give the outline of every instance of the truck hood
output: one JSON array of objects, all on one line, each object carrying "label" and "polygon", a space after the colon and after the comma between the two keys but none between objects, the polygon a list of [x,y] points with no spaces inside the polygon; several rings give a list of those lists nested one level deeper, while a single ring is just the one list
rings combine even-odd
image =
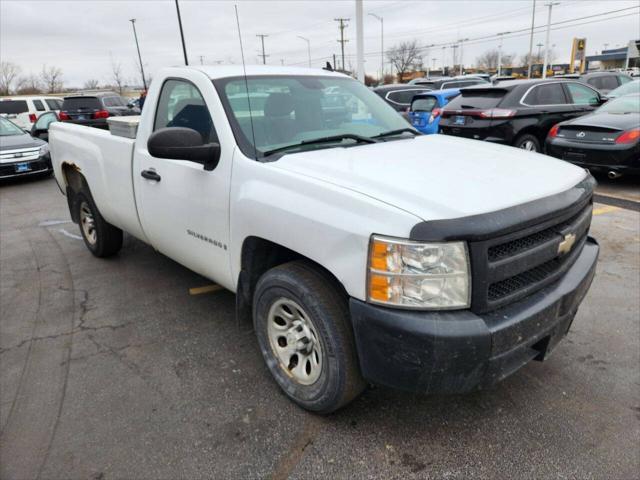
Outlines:
[{"label": "truck hood", "polygon": [[288,154],[269,165],[275,168],[282,169],[327,182],[368,196],[406,211],[424,220],[456,218],[499,210],[545,197],[567,190],[586,177],[585,171],[566,162],[542,155],[506,146],[442,135],[430,135],[412,138],[344,148],[335,148]]}]

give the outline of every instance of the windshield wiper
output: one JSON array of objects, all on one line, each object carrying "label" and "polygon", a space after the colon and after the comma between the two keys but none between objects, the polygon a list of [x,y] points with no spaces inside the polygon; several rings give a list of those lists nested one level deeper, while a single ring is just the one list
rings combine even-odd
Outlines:
[{"label": "windshield wiper", "polygon": [[411,128],[400,128],[402,129],[398,129],[385,132],[381,133],[370,138],[380,138],[392,136],[407,132],[411,133],[415,136],[422,135],[419,132]]},{"label": "windshield wiper", "polygon": [[328,143],[349,139],[354,140],[358,143],[377,143],[377,141],[372,138],[355,134],[344,133],[346,134],[341,134],[314,139],[304,140],[298,143],[287,145],[273,149],[264,152],[263,155],[266,156],[293,148],[300,147],[306,145]]}]

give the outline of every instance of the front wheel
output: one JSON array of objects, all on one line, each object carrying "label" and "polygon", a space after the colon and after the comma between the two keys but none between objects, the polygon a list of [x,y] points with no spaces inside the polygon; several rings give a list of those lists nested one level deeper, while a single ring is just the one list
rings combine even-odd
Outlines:
[{"label": "front wheel", "polygon": [[528,151],[537,152],[541,152],[540,142],[534,135],[530,134],[525,134],[518,137],[513,145],[517,148],[523,149]]},{"label": "front wheel", "polygon": [[258,282],[254,299],[254,324],[260,348],[268,368],[276,381],[288,397],[305,409],[319,413],[329,413],[347,404],[359,395],[366,386],[359,370],[353,335],[350,323],[347,299],[334,283],[333,279],[311,264],[301,261],[295,261],[274,268],[265,273]]}]

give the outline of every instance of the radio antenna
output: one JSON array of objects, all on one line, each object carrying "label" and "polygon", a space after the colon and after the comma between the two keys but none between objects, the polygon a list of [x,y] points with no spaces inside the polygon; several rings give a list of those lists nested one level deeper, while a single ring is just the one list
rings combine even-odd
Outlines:
[{"label": "radio antenna", "polygon": [[254,149],[254,155],[256,162],[258,159],[257,148],[255,138],[255,134],[252,113],[250,98],[248,87],[248,81],[246,72],[246,68],[244,56],[242,40],[239,19],[237,4],[235,6],[234,4],[239,39],[241,54],[242,63],[244,75],[244,80],[247,97],[252,137]]}]

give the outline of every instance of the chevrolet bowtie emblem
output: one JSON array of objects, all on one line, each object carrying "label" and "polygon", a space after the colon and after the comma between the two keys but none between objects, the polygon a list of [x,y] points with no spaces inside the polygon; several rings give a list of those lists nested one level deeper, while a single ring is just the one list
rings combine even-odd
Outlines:
[{"label": "chevrolet bowtie emblem", "polygon": [[558,247],[558,254],[562,255],[568,253],[572,248],[576,240],[576,236],[573,232],[568,234],[564,235],[563,239],[560,243]]}]

